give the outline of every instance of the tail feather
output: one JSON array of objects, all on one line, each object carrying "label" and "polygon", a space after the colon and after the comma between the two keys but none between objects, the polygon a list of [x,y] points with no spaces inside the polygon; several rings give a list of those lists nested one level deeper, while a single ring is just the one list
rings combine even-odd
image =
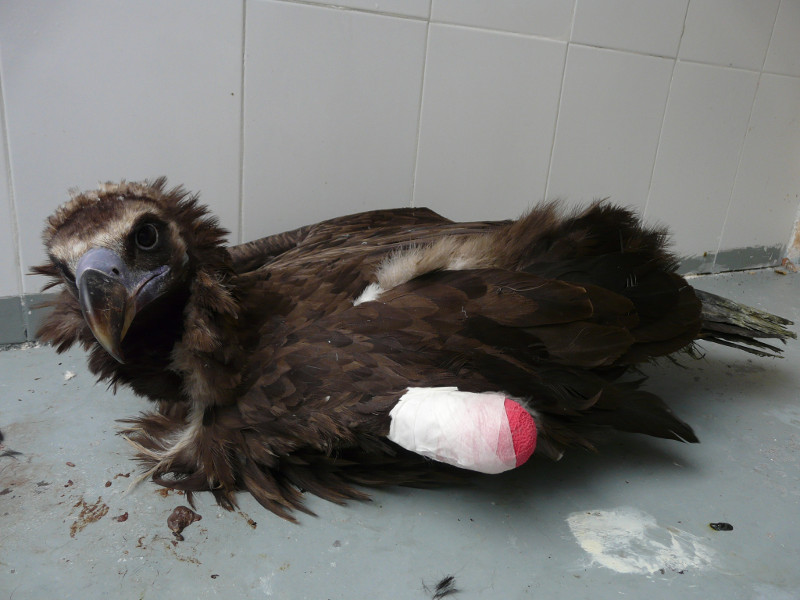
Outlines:
[{"label": "tail feather", "polygon": [[739,349],[758,356],[771,357],[779,357],[782,352],[782,348],[760,341],[762,339],[777,339],[784,343],[788,339],[797,337],[796,333],[787,328],[795,323],[789,320],[755,308],[744,305],[705,291],[694,289],[695,293],[702,304],[702,327],[698,338]]}]

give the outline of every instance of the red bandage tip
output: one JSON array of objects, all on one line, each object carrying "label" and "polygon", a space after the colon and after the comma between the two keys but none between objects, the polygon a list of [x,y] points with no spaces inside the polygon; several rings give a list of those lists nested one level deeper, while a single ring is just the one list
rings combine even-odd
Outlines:
[{"label": "red bandage tip", "polygon": [[509,399],[505,399],[505,409],[511,432],[516,460],[516,467],[524,464],[531,456],[535,450],[537,438],[537,430],[533,417],[516,401]]}]

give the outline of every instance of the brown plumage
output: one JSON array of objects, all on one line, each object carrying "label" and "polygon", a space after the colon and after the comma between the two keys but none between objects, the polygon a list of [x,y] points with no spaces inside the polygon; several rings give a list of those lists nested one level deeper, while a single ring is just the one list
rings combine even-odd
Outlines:
[{"label": "brown plumage", "polygon": [[762,354],[780,351],[754,338],[792,338],[784,320],[697,292],[675,272],[676,260],[665,248],[665,231],[644,228],[632,212],[603,202],[565,216],[554,203],[540,206],[516,222],[454,223],[426,209],[383,210],[340,218],[233,247],[224,246],[225,233],[194,197],[160,179],[154,182],[109,184],[74,197],[50,217],[44,236],[50,262],[33,270],[64,286],[38,335],[61,351],[80,342],[89,353],[89,369],[114,387],[122,383],[155,402],[156,411],[126,421],[125,434],[157,483],[191,492],[210,489],[223,507],[235,506],[235,490],[246,489],[265,507],[286,518],[302,507],[303,490],[337,502],[366,496],[353,485],[427,484],[444,477],[441,467],[386,440],[391,409],[408,387],[454,386],[466,392],[501,391],[521,400],[535,417],[539,436],[536,452],[558,458],[568,446],[591,447],[609,431],[617,430],[696,442],[693,432],[657,396],[619,379],[631,366],[684,349],[702,337]]}]

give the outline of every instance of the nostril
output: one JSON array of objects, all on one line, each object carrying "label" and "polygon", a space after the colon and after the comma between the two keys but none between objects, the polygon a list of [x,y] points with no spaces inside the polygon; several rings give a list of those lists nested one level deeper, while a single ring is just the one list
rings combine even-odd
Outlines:
[{"label": "nostril", "polygon": [[111,269],[111,270],[113,274],[118,276],[120,274],[119,270],[115,267]]}]

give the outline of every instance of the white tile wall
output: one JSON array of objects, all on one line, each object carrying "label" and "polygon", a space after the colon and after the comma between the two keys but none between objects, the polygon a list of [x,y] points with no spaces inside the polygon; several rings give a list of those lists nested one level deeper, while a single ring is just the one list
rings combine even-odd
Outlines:
[{"label": "white tile wall", "polygon": [[574,0],[433,0],[431,16],[432,21],[534,35],[562,40],[568,40],[572,19]]},{"label": "white tile wall", "polygon": [[345,8],[360,9],[367,11],[423,18],[427,18],[430,13],[431,0],[335,0],[335,2],[328,2],[311,0],[311,3]]},{"label": "white tile wall", "polygon": [[681,43],[679,57],[683,59],[757,70],[762,67],[769,43],[780,0],[690,0],[684,33]]},{"label": "white tile wall", "polygon": [[547,198],[563,198],[571,204],[589,201],[596,198],[609,197],[615,202],[644,209],[646,202],[674,61],[662,58],[573,45],[569,50],[547,194]]},{"label": "white tile wall", "polygon": [[[8,179],[9,170],[8,158],[6,150],[5,131],[2,106],[0,106],[0,146],[0,298],[11,296],[18,296],[21,292],[19,284],[19,267],[17,257],[17,249],[14,243],[14,236],[12,227],[13,217],[10,194],[10,183]],[[0,80],[0,103],[3,99],[2,88],[2,83]]]},{"label": "white tile wall", "polygon": [[[674,229],[677,251],[712,269],[716,250],[783,245],[798,206],[798,86],[800,82],[800,0],[177,0],[167,3],[131,0],[3,0],[0,4],[0,74],[24,272],[42,259],[39,236],[44,219],[74,186],[89,187],[99,180],[166,175],[200,193],[237,239],[248,239],[346,212],[386,206],[428,205],[454,218],[511,218],[544,196],[566,196],[571,203],[609,194],[618,202],[646,208],[647,217],[667,223]],[[0,185],[0,294],[17,294],[17,268],[3,168]],[[25,276],[24,293],[36,291],[41,282]]]},{"label": "white tile wall", "polygon": [[777,16],[764,67],[765,71],[787,75],[800,76],[800,0],[782,0]]},{"label": "white tile wall", "polygon": [[596,46],[671,57],[676,57],[689,0],[577,0],[574,25],[571,38],[575,42]]},{"label": "white tile wall", "polygon": [[[2,73],[17,205],[19,209],[22,258],[25,270],[43,259],[39,235],[45,218],[66,196],[70,186],[93,187],[98,180],[137,179],[168,174],[174,183],[182,183],[201,192],[227,226],[238,235],[242,4],[234,0],[180,0],[164,3],[85,1],[9,1],[3,3],[0,26],[3,55]],[[26,276],[25,293],[37,292],[42,282]]]},{"label": "white tile wall", "polygon": [[[0,209],[3,223],[0,227],[0,251],[2,258],[0,262],[0,298],[11,296],[18,296],[20,292],[18,281],[18,267],[16,255],[16,248],[13,243],[14,239],[11,226],[11,210],[7,192],[0,190]],[[4,183],[5,176],[0,176],[0,183]]]},{"label": "white tile wall", "polygon": [[248,5],[245,118],[244,201],[244,234],[248,239],[300,226],[312,221],[374,208],[411,205],[420,97],[423,73],[426,25],[420,21],[279,2],[258,1]]},{"label": "white tile wall", "polygon": [[465,220],[515,217],[544,195],[548,164],[555,122],[566,44],[558,42],[497,32],[433,24],[431,28],[426,66],[414,201],[416,206],[428,206],[451,218]]},{"label": "white tile wall", "polygon": [[761,77],[745,142],[721,246],[722,250],[755,246],[770,246],[788,242],[800,199],[800,79],[766,74]]},{"label": "white tile wall", "polygon": [[691,63],[679,63],[675,69],[645,216],[663,223],[673,228],[676,248],[683,255],[715,254],[721,236],[759,75],[749,71],[726,69]]}]

